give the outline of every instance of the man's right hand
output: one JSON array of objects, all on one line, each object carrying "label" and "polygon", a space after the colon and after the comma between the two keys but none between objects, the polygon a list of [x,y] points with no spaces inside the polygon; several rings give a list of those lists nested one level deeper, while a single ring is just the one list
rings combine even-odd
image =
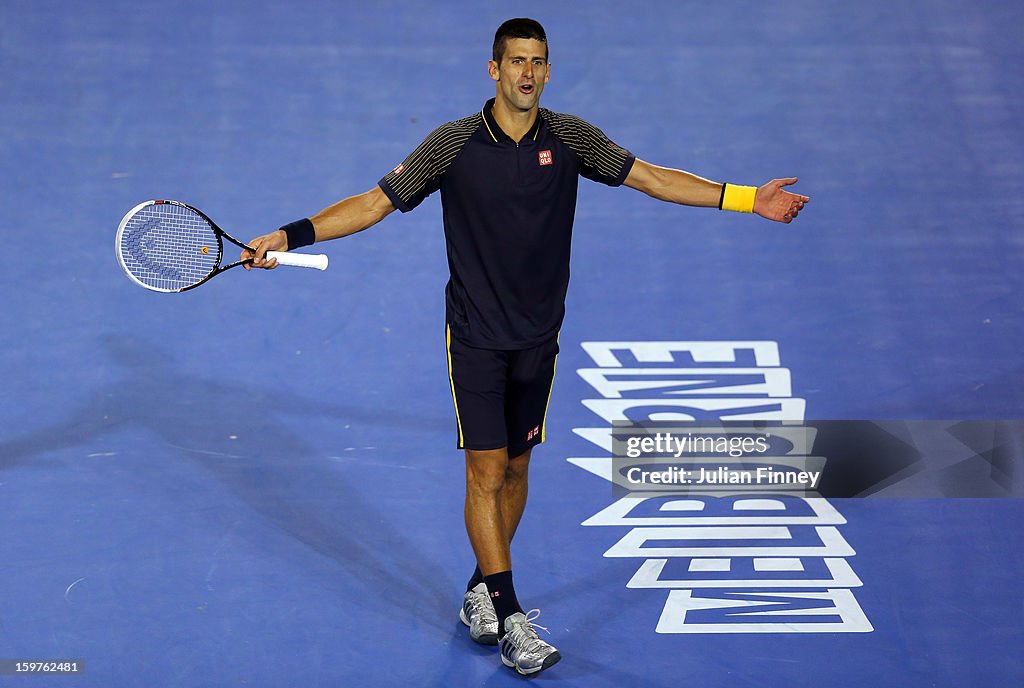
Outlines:
[{"label": "man's right hand", "polygon": [[278,230],[256,238],[247,243],[255,250],[242,250],[240,258],[244,260],[253,259],[253,263],[244,265],[246,270],[255,267],[263,269],[275,269],[278,265],[277,259],[272,258],[268,260],[264,258],[267,251],[279,251],[283,252],[288,250],[287,235],[283,230]]}]

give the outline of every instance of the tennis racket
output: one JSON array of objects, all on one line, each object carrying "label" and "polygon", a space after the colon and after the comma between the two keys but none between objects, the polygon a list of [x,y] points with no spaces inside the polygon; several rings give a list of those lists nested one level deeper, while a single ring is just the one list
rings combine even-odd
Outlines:
[{"label": "tennis racket", "polygon": [[[224,238],[243,249],[255,250],[230,236],[199,210],[187,204],[173,200],[151,200],[140,204],[128,212],[121,221],[116,236],[116,252],[121,266],[135,283],[145,288],[160,292],[181,292],[193,289],[226,270],[252,262],[252,259],[241,260],[222,267]],[[280,265],[313,268],[325,271],[328,265],[327,255],[301,254],[269,251],[266,255],[267,259],[276,258]]]}]

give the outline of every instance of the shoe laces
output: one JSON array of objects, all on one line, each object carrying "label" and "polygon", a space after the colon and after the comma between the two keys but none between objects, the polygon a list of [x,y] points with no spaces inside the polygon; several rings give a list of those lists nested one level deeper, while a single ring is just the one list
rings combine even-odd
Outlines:
[{"label": "shoe laces", "polygon": [[540,616],[540,610],[535,608],[526,614],[523,622],[516,624],[517,630],[520,631],[527,641],[522,648],[523,652],[529,653],[548,645],[541,639],[535,629],[540,629],[550,634],[549,629],[533,622]]},{"label": "shoe laces", "polygon": [[497,623],[497,617],[492,604],[485,594],[474,594],[470,596],[470,604],[475,614],[479,616],[481,624]]}]

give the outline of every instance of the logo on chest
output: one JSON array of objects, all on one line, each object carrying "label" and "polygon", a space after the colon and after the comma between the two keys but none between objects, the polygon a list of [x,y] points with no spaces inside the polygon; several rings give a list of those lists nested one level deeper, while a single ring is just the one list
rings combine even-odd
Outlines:
[{"label": "logo on chest", "polygon": [[543,150],[538,152],[539,165],[544,166],[553,164],[553,158],[551,150]]}]

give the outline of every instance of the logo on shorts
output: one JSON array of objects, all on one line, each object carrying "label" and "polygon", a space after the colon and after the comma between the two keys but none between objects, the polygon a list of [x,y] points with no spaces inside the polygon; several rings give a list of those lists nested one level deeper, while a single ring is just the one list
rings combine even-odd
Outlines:
[{"label": "logo on shorts", "polygon": [[402,173],[404,170],[404,164],[400,164],[396,166],[393,170],[393,173],[397,175]]},{"label": "logo on shorts", "polygon": [[553,164],[553,159],[551,150],[543,150],[538,153],[539,161],[540,166],[549,165]]},{"label": "logo on shorts", "polygon": [[532,440],[540,434],[540,426],[538,425],[530,431],[527,435],[527,441]]}]

